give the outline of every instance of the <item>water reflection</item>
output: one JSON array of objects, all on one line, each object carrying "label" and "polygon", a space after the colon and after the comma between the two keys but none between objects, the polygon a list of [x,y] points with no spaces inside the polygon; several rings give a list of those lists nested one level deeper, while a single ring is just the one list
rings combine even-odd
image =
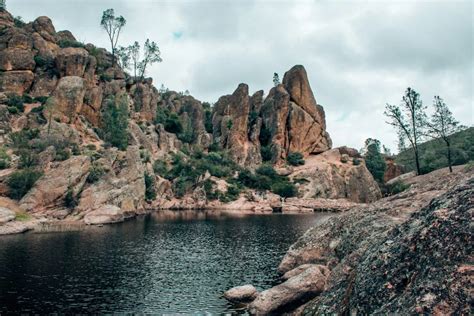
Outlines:
[{"label": "water reflection", "polygon": [[271,286],[277,280],[276,267],[289,246],[312,225],[328,217],[324,214],[240,216],[218,211],[201,212],[191,211],[169,212],[163,211],[121,224],[101,227],[92,227],[80,232],[45,234],[28,234],[2,237],[0,241],[0,312],[27,312],[108,313],[127,312],[170,313],[214,312],[218,313],[232,309],[220,296],[223,291],[233,286],[250,283],[261,289]]}]

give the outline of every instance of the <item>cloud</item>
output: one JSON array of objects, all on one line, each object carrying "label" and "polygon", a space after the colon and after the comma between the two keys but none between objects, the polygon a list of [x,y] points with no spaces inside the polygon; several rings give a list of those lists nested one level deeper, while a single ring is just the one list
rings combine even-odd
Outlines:
[{"label": "cloud", "polygon": [[120,41],[122,45],[149,38],[159,43],[164,62],[151,67],[149,71],[158,87],[162,83],[169,88],[180,91],[188,90],[199,99],[214,102],[222,95],[232,93],[241,81],[249,84],[251,92],[262,89],[266,92],[271,88],[273,72],[277,72],[281,75],[295,64],[302,64],[306,67],[317,101],[325,107],[328,129],[336,146],[345,145],[360,148],[367,137],[375,137],[395,150],[396,133],[385,121],[383,114],[385,103],[399,103],[405,89],[410,86],[419,91],[425,104],[431,104],[434,95],[441,95],[452,109],[455,116],[466,125],[473,125],[473,5],[471,1],[375,1],[255,0],[230,1],[204,0],[147,1],[99,0],[78,1],[72,0],[46,0],[41,2],[30,0],[7,1],[8,9],[15,15],[21,15],[26,20],[32,20],[39,15],[49,15],[58,29],[70,29],[79,40],[108,47],[106,35],[98,26],[102,11],[110,7],[127,18],[127,26]]}]

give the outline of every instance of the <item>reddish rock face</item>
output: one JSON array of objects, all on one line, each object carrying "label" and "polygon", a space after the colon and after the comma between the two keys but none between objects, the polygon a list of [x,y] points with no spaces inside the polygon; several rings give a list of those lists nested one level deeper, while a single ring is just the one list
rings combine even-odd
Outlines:
[{"label": "reddish rock face", "polygon": [[34,70],[35,66],[34,55],[32,51],[30,50],[14,48],[9,48],[0,52],[0,71],[23,70]]},{"label": "reddish rock face", "polygon": [[5,72],[0,75],[0,91],[3,91],[18,94],[16,95],[21,95],[30,88],[34,80],[34,76],[33,72],[28,70],[24,71],[11,71]]},{"label": "reddish rock face", "polygon": [[82,48],[78,48],[68,47],[60,50],[56,58],[56,63],[59,73],[61,77],[68,76],[76,76],[83,77],[88,61],[89,54],[86,50]]},{"label": "reddish rock face", "polygon": [[393,159],[389,157],[385,157],[386,166],[386,170],[384,176],[384,183],[386,183],[391,180],[403,174],[404,170],[403,166],[399,165],[395,163],[394,159]]}]

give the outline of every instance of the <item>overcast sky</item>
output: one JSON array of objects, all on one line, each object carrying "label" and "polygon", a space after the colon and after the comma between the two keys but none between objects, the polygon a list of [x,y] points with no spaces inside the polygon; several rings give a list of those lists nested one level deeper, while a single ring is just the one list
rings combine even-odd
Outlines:
[{"label": "overcast sky", "polygon": [[286,70],[297,64],[305,65],[316,99],[326,110],[327,126],[335,146],[347,145],[360,148],[367,137],[376,138],[396,150],[396,133],[385,121],[383,114],[385,103],[399,103],[405,89],[410,86],[419,92],[425,104],[431,105],[434,94],[443,97],[456,116],[465,125],[473,125],[473,1],[294,1],[206,0],[132,1],[112,0],[6,0],[8,10],[28,22],[41,15],[47,15],[52,19],[57,30],[68,29],[81,41],[109,48],[106,33],[98,26],[102,11],[110,7],[128,20],[119,44],[125,46],[135,41],[144,42],[147,37],[157,42],[162,52],[163,62],[152,67],[147,75],[153,77],[157,88],[162,84],[175,91],[189,90],[193,96],[203,101],[215,102],[219,96],[232,93],[240,82],[248,83],[252,92],[262,89],[267,93],[271,87],[273,72],[279,73],[281,78]]}]

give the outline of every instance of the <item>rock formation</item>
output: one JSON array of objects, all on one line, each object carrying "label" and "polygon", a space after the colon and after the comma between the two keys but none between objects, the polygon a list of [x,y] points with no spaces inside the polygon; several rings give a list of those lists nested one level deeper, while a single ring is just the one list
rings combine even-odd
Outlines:
[{"label": "rock formation", "polygon": [[[9,13],[3,10],[0,14],[0,97],[0,142],[13,158],[11,166],[0,178],[0,194],[9,194],[7,181],[16,170],[20,170],[20,149],[7,146],[12,133],[18,132],[28,134],[27,146],[36,160],[31,167],[43,175],[19,202],[22,209],[38,217],[79,221],[91,224],[120,221],[151,208],[223,208],[236,209],[254,212],[311,212],[320,210],[345,211],[355,203],[372,201],[381,196],[363,162],[356,166],[351,162],[329,161],[320,155],[331,148],[331,141],[326,129],[324,110],[315,100],[304,66],[295,66],[286,73],[281,84],[271,89],[267,97],[261,89],[250,96],[247,84],[240,84],[232,94],[221,97],[212,107],[187,94],[155,88],[151,78],[136,80],[112,62],[112,55],[104,49],[81,43],[68,31],[57,31],[49,18],[43,16],[23,26],[17,26]],[[260,196],[252,188],[233,196],[231,201],[221,202],[216,199],[226,192],[241,170],[254,171],[263,162],[272,163],[298,184],[301,200],[295,198],[282,202],[278,195],[268,192]],[[128,108],[127,149],[122,151],[111,146],[110,140],[106,141],[104,118],[110,104],[120,104]],[[223,170],[201,170],[201,174],[188,178],[189,169],[171,177],[155,172],[155,167],[169,172],[177,156],[187,162],[203,154],[213,156],[217,160],[205,163],[218,165],[223,160],[230,162]],[[299,152],[309,161],[304,167],[289,167],[286,161],[288,154]],[[158,195],[155,201],[145,200],[145,174],[151,176],[152,196]],[[219,193],[210,201],[203,184],[208,180]],[[174,196],[184,182],[188,186],[184,192]]]}]

